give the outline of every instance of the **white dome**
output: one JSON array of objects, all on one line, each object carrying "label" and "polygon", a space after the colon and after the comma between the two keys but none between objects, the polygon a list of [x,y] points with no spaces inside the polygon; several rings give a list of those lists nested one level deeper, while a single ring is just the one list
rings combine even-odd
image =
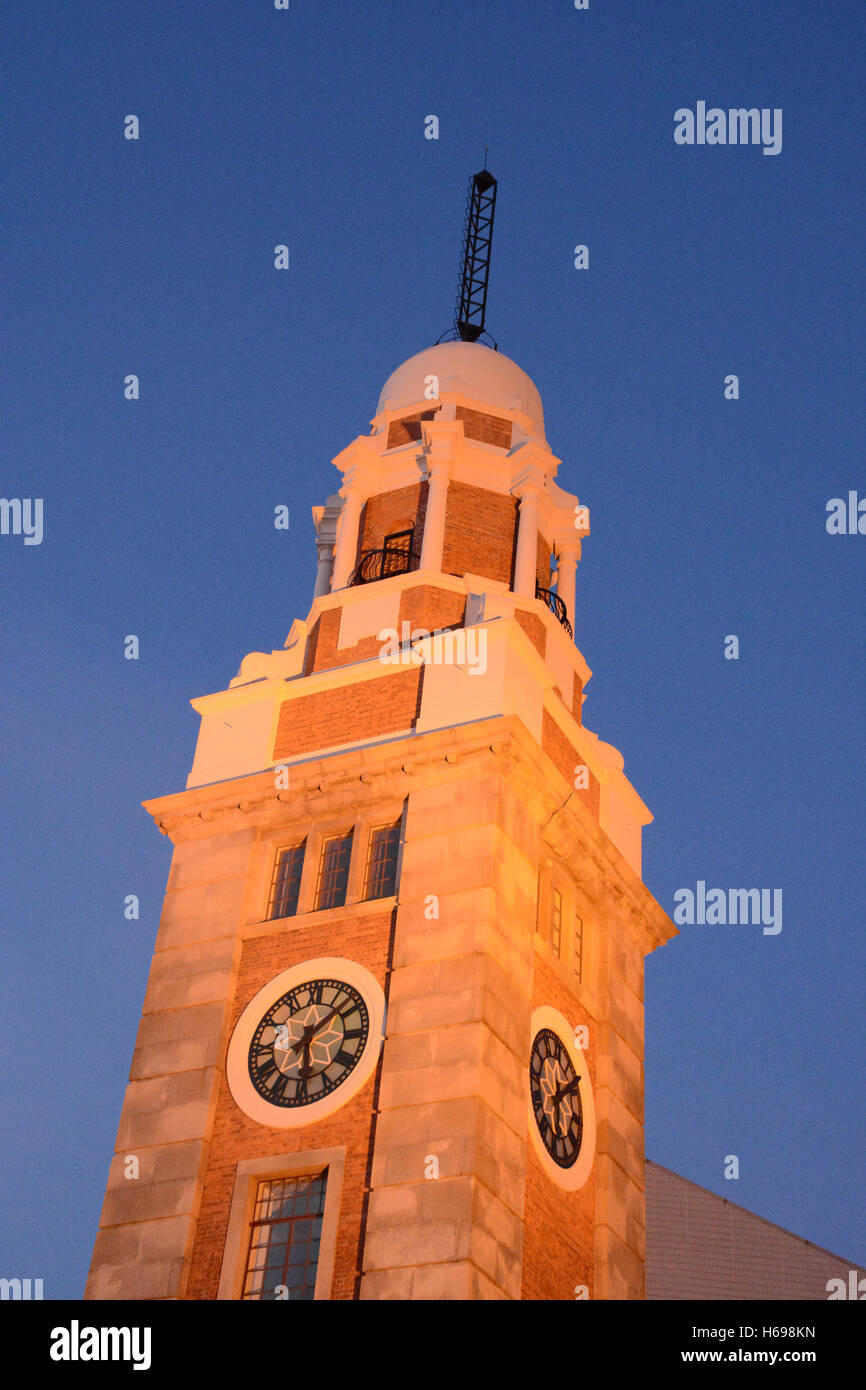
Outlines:
[{"label": "white dome", "polygon": [[543,410],[540,396],[530,377],[508,357],[482,344],[457,341],[432,346],[410,358],[389,376],[381,392],[376,413],[415,405],[425,397],[425,378],[432,375],[438,376],[439,392],[455,392],[490,408],[491,412],[517,410],[531,417],[533,432],[545,442]]}]

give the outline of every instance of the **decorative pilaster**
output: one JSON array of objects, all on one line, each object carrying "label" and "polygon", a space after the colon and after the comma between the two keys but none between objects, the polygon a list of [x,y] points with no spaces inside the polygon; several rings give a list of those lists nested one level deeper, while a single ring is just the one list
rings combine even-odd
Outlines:
[{"label": "decorative pilaster", "polygon": [[344,499],[335,552],[330,587],[333,592],[346,586],[351,576],[357,551],[360,517],[364,503],[378,488],[381,472],[381,458],[378,450],[369,437],[361,436],[331,461],[343,474],[343,484],[338,495]]},{"label": "decorative pilaster", "polygon": [[343,499],[336,493],[330,497],[324,507],[316,507],[312,509],[314,522],[316,529],[316,542],[318,558],[318,565],[313,598],[315,599],[330,592],[335,559],[334,553],[339,519],[343,506]]},{"label": "decorative pilaster", "polygon": [[336,546],[331,584],[332,592],[345,587],[351,575],[357,550],[360,517],[365,498],[365,494],[357,484],[347,484],[342,490],[344,502],[338,540]]},{"label": "decorative pilaster", "polygon": [[463,437],[463,424],[455,419],[439,420],[422,423],[422,434],[425,447],[428,489],[420,563],[420,570],[441,571],[443,559],[448,488],[456,450]]},{"label": "decorative pilaster", "polygon": [[576,572],[579,542],[560,544],[558,570],[557,593],[565,604],[568,617],[574,627],[575,617]]},{"label": "decorative pilaster", "polygon": [[441,571],[443,559],[448,486],[453,464],[455,438],[458,433],[462,436],[462,424],[451,421],[442,423],[437,422],[433,430],[426,422],[423,431],[425,444],[427,448],[427,467],[428,489],[420,563],[420,570]]},{"label": "decorative pilaster", "polygon": [[430,462],[428,472],[428,490],[420,564],[421,570],[441,571],[444,550],[445,525],[450,461],[439,459]]},{"label": "decorative pilaster", "polygon": [[538,520],[540,496],[540,488],[533,482],[524,483],[520,496],[520,501],[514,581],[514,592],[525,597],[535,598]]}]

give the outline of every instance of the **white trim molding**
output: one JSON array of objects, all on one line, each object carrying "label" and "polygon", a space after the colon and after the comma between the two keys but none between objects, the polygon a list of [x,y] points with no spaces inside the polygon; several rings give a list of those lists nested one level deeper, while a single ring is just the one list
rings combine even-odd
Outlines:
[{"label": "white trim molding", "polygon": [[345,1147],[276,1155],[240,1161],[237,1165],[217,1298],[222,1301],[238,1301],[242,1298],[250,1231],[259,1181],[315,1175],[327,1169],[325,1201],[314,1295],[314,1300],[330,1300],[338,1230],[345,1161]]},{"label": "white trim molding", "polygon": [[[371,973],[355,961],[339,957],[325,957],[309,960],[282,972],[257,992],[247,1005],[237,1022],[229,1044],[226,1065],[227,1080],[232,1097],[243,1112],[257,1123],[275,1129],[296,1129],[320,1120],[334,1113],[356,1095],[372,1075],[378,1059],[384,1034],[385,1000],[381,985]],[[370,1024],[362,1056],[344,1081],[328,1094],[304,1106],[284,1108],[271,1104],[256,1090],[249,1073],[249,1050],[255,1031],[264,1014],[288,991],[308,981],[321,978],[335,978],[351,986],[363,996]]]}]

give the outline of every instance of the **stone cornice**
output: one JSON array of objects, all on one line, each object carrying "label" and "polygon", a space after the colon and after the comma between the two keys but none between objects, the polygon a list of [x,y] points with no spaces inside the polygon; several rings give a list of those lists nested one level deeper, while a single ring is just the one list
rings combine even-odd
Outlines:
[{"label": "stone cornice", "polygon": [[438,464],[446,462],[450,463],[464,441],[464,425],[462,420],[434,420],[421,423],[423,445],[425,450],[428,472]]},{"label": "stone cornice", "polygon": [[[394,421],[420,415],[432,410],[442,412],[446,407],[460,405],[467,409],[502,419],[508,419],[518,426],[524,437],[535,438],[532,419],[516,405],[512,407],[499,406],[492,408],[489,403],[461,392],[443,391],[436,397],[421,397],[414,402],[396,407],[387,407],[370,420],[372,435],[366,437],[380,440],[384,434],[386,442],[389,425]],[[542,448],[547,447],[543,440],[538,440]]]},{"label": "stone cornice", "polygon": [[487,769],[498,772],[516,789],[522,803],[540,824],[543,842],[566,862],[579,862],[581,882],[589,896],[606,903],[646,953],[678,933],[672,922],[538,745],[516,714],[354,748],[288,764],[289,788],[280,790],[273,770],[191,789],[143,802],[159,829],[176,843],[274,825],[275,812],[281,821],[303,816],[321,820],[346,809],[347,803],[363,812],[377,803],[408,795],[415,786],[454,782],[456,791],[461,779]]},{"label": "stone cornice", "polygon": [[277,768],[226,781],[192,788],[142,803],[163,833],[175,842],[231,832],[269,821],[278,803],[287,808],[286,817],[304,812],[321,816],[341,807],[341,798],[350,792],[360,808],[363,800],[392,799],[396,793],[405,796],[418,776],[428,783],[432,772],[443,778],[453,776],[455,768],[466,770],[479,759],[486,760],[491,754],[491,730],[499,732],[503,721],[496,718],[474,725],[403,736],[373,744],[317,755],[307,760],[288,761],[289,788],[277,788]]},{"label": "stone cornice", "polygon": [[429,471],[429,460],[446,457],[451,461],[451,478],[455,481],[505,495],[519,495],[526,486],[536,486],[539,492],[539,522],[546,532],[579,536],[587,533],[573,530],[574,506],[579,505],[578,498],[558,487],[550,488],[562,461],[534,437],[523,440],[509,450],[465,437],[463,421],[445,419],[422,422],[423,439],[389,450],[385,449],[383,436],[359,436],[332,461],[344,475],[341,496],[353,491],[364,497],[383,494],[425,481]]},{"label": "stone cornice", "polygon": [[339,495],[344,496],[351,491],[369,495],[376,488],[381,474],[381,460],[379,448],[370,437],[361,435],[357,437],[331,461],[343,475],[343,483]]},{"label": "stone cornice", "polygon": [[510,459],[512,466],[511,472],[510,491],[520,497],[528,490],[534,488],[539,491],[539,501],[544,496],[547,480],[553,477],[560,461],[550,453],[541,448],[535,440],[529,440],[513,453]]}]

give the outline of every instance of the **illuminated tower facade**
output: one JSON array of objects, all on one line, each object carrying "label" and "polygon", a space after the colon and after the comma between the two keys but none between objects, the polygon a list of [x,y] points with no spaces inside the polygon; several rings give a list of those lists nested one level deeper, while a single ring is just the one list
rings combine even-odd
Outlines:
[{"label": "illuminated tower facade", "polygon": [[652,817],[624,774],[622,756],[583,724],[588,667],[572,636],[581,623],[574,582],[589,511],[559,485],[537,388],[511,359],[474,340],[430,347],[405,363],[386,381],[371,426],[334,459],[340,488],[314,515],[319,556],[312,605],[278,651],[248,654],[226,689],[192,701],[202,723],[186,789],[146,803],[155,823],[175,844],[171,872],[86,1296],[135,1299],[641,1299],[644,1295],[643,959],[675,930],[641,881],[641,832]]}]

